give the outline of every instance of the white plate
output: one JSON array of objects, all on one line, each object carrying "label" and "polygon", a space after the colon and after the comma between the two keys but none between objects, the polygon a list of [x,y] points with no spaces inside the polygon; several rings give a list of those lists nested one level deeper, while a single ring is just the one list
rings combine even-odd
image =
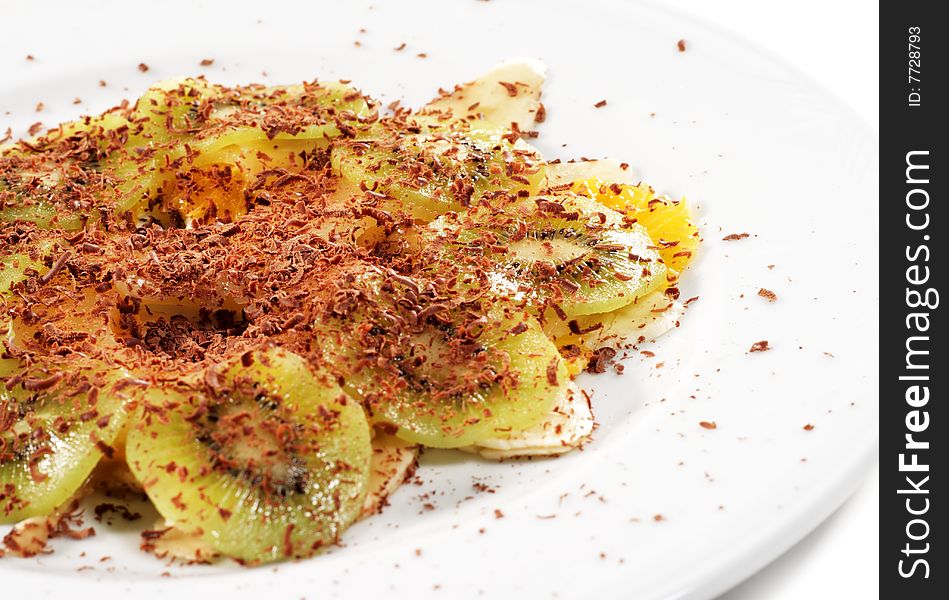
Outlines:
[{"label": "white plate", "polygon": [[[224,82],[349,78],[370,93],[414,104],[511,56],[538,56],[551,67],[544,99],[549,115],[538,144],[550,158],[606,155],[627,161],[660,191],[687,196],[698,206],[706,240],[699,259],[683,281],[683,297],[698,296],[679,328],[655,345],[656,358],[629,361],[625,375],[584,378],[582,384],[593,389],[600,427],[586,450],[556,460],[497,464],[447,452],[426,453],[419,474],[425,483],[402,487],[386,512],[347,531],[344,546],[314,560],[250,570],[236,567],[169,567],[138,551],[135,531],[97,524],[98,536],[83,542],[57,541],[54,554],[31,560],[0,560],[0,581],[60,594],[211,595],[226,597],[474,597],[546,597],[707,598],[725,590],[768,562],[816,526],[852,492],[875,453],[877,434],[877,240],[876,143],[864,124],[815,84],[758,51],[702,25],[649,6],[593,0],[575,6],[564,2],[367,2],[284,5],[255,2],[166,4],[139,15],[125,2],[66,3],[40,13],[32,2],[5,7],[0,114],[21,132],[38,119],[50,124],[136,96],[154,79],[199,72]],[[774,350],[748,355],[751,344],[765,338]],[[778,293],[772,304],[755,294],[761,286]],[[750,232],[750,239],[726,243],[723,235]],[[492,487],[497,493],[476,492],[476,481]],[[210,69],[197,66],[204,57],[216,59]],[[700,428],[699,421],[715,421],[715,430]],[[687,52],[677,52],[677,40],[687,40]]]}]

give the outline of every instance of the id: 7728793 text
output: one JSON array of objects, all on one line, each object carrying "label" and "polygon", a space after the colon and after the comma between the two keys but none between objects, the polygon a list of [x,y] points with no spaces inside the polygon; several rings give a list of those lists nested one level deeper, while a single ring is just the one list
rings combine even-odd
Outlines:
[{"label": "id: 7728793 text", "polygon": [[908,36],[907,40],[908,46],[908,83],[910,87],[908,97],[908,106],[919,106],[921,101],[921,48],[920,44],[921,38],[921,28],[917,26],[908,28]]}]

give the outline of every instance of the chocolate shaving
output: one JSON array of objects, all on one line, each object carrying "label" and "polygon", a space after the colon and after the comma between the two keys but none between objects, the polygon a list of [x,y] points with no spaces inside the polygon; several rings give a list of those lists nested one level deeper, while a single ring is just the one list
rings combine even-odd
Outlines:
[{"label": "chocolate shaving", "polygon": [[545,122],[547,113],[545,105],[543,103],[539,103],[535,113],[534,119],[536,123],[541,123]]},{"label": "chocolate shaving", "polygon": [[64,252],[53,264],[48,271],[39,277],[39,282],[42,284],[48,284],[59,271],[71,256],[71,252]]},{"label": "chocolate shaving", "polygon": [[96,520],[101,522],[106,514],[115,514],[127,522],[132,522],[140,519],[142,515],[136,512],[132,512],[127,506],[111,503],[102,503],[94,506],[94,512]]},{"label": "chocolate shaving", "polygon": [[587,365],[587,372],[598,374],[606,372],[609,366],[615,358],[617,354],[615,349],[608,347],[603,347],[594,351]]},{"label": "chocolate shaving", "polygon": [[64,377],[62,373],[57,373],[43,379],[26,378],[22,380],[22,385],[23,389],[33,392],[47,391],[57,385]]},{"label": "chocolate shaving", "polygon": [[518,90],[516,84],[508,82],[499,81],[498,84],[504,87],[510,97],[516,97],[518,94]]},{"label": "chocolate shaving", "polygon": [[771,349],[767,340],[763,340],[754,343],[750,348],[749,352],[762,352],[767,351]]}]

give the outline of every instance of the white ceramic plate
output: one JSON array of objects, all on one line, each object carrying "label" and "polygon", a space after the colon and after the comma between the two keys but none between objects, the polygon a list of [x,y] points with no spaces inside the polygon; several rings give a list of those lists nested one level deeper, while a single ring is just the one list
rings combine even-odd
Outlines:
[{"label": "white ceramic plate", "polygon": [[[683,280],[683,297],[700,296],[678,328],[653,347],[657,357],[630,360],[625,375],[583,378],[581,384],[593,389],[600,426],[587,449],[559,459],[497,464],[443,451],[425,454],[419,474],[424,484],[403,486],[386,512],[347,531],[345,545],[313,560],[250,570],[237,567],[170,567],[140,552],[134,528],[97,524],[98,536],[83,542],[57,541],[54,553],[31,560],[0,559],[0,582],[71,596],[127,593],[142,596],[293,597],[544,597],[706,598],[718,594],[764,565],[811,530],[851,494],[875,453],[877,434],[877,208],[875,140],[863,123],[805,77],[751,47],[694,22],[649,6],[616,2],[463,2],[363,0],[349,3],[164,3],[147,12],[120,1],[63,4],[42,11],[26,1],[5,5],[0,60],[0,117],[21,133],[36,120],[51,124],[137,96],[153,79],[201,73],[222,82],[295,82],[316,77],[350,79],[370,93],[415,104],[512,56],[540,56],[551,68],[544,98],[549,118],[537,143],[551,157],[609,156],[630,162],[641,176],[663,192],[687,196],[697,207],[706,240],[699,258]],[[748,354],[751,344],[768,339],[773,351]],[[773,304],[755,295],[762,286],[779,295]],[[753,233],[743,241],[721,241],[727,233]],[[484,483],[496,492],[478,492],[472,484]],[[211,68],[198,67],[204,57],[216,60]],[[699,421],[716,422],[714,431],[699,427]]]}]

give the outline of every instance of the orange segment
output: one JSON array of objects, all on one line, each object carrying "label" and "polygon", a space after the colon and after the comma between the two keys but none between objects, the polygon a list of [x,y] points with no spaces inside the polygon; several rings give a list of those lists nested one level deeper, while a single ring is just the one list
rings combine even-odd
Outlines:
[{"label": "orange segment", "polygon": [[643,226],[659,248],[660,255],[666,265],[680,272],[689,264],[701,240],[697,226],[692,222],[691,211],[684,200],[674,200],[664,196],[657,195],[651,187],[645,184],[631,185],[609,184],[596,177],[574,183],[573,191],[592,198],[608,207],[623,213]]}]

